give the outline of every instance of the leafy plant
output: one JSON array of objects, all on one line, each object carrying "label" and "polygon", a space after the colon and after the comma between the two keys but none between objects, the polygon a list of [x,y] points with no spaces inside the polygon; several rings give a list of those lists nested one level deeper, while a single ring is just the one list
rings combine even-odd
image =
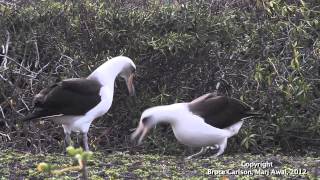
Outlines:
[{"label": "leafy plant", "polygon": [[78,165],[76,166],[64,167],[66,168],[59,169],[56,167],[54,167],[50,164],[43,162],[39,163],[37,166],[37,170],[40,172],[50,173],[55,175],[59,175],[69,171],[82,171],[83,177],[85,180],[89,179],[88,177],[87,162],[91,157],[94,154],[90,151],[82,151],[84,150],[80,147],[81,148],[75,148],[71,146],[70,146],[66,148],[68,155],[76,159],[78,163]]},{"label": "leafy plant", "polygon": [[[110,57],[121,55],[130,56],[137,65],[137,76],[136,81],[137,97],[134,103],[127,99],[127,92],[123,83],[117,83],[113,105],[107,115],[94,121],[89,135],[93,137],[92,146],[98,149],[112,146],[110,150],[119,149],[132,151],[155,152],[170,154],[181,154],[172,136],[168,136],[169,128],[158,129],[151,140],[142,147],[131,147],[129,141],[130,129],[135,128],[143,110],[152,106],[177,102],[187,102],[203,94],[214,91],[220,82],[219,94],[240,98],[268,117],[262,122],[254,119],[252,123],[256,128],[251,129],[248,135],[243,127],[234,142],[241,142],[240,137],[246,138],[243,145],[248,147],[253,147],[254,141],[260,150],[272,149],[276,151],[306,153],[306,146],[316,149],[319,145],[319,131],[311,127],[318,127],[320,102],[319,67],[320,43],[319,0],[301,1],[278,0],[236,1],[189,1],[174,5],[163,4],[159,1],[150,1],[140,4],[135,1],[64,1],[66,2],[45,0],[35,3],[22,3],[15,6],[0,4],[0,45],[6,45],[6,39],[10,39],[6,68],[0,66],[0,129],[3,137],[0,141],[1,146],[6,147],[11,140],[10,147],[41,152],[56,152],[62,150],[61,128],[49,121],[25,125],[15,120],[31,111],[32,97],[44,87],[65,78],[85,77]],[[229,143],[228,148],[232,152],[237,151],[238,143]],[[244,149],[243,151],[254,152],[253,148]],[[174,142],[168,146],[163,146],[169,142]]]}]

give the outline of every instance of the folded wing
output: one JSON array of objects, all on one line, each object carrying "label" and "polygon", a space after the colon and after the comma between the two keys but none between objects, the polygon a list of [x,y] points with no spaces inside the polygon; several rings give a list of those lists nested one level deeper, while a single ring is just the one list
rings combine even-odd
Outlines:
[{"label": "folded wing", "polygon": [[94,80],[82,79],[69,79],[57,83],[47,88],[43,89],[40,93],[36,95],[33,101],[34,107],[34,111],[23,119],[28,120],[36,118],[43,117],[59,115],[83,115],[95,106],[102,100],[99,94],[101,86],[98,82]]},{"label": "folded wing", "polygon": [[252,108],[248,105],[241,101],[236,99],[223,96],[216,96],[212,93],[208,93],[196,99],[189,103],[189,107],[190,111],[197,115],[202,117],[206,123],[217,128],[221,128],[222,129],[230,126],[240,121],[242,119],[254,115],[251,111]]}]

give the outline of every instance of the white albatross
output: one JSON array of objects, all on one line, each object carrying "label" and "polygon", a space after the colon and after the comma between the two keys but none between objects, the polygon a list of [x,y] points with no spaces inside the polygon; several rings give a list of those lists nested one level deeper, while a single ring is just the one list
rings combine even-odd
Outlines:
[{"label": "white albatross", "polygon": [[192,147],[202,147],[200,152],[186,158],[188,159],[202,154],[211,146],[215,146],[219,148],[218,152],[213,156],[218,156],[223,153],[227,145],[227,139],[237,134],[243,123],[243,120],[250,117],[260,115],[259,113],[252,112],[253,108],[237,99],[221,96],[216,96],[212,93],[208,93],[188,103],[179,103],[168,105],[152,107],[146,110],[142,113],[138,127],[130,138],[135,139],[140,135],[138,142],[140,144],[148,131],[158,123],[169,123],[173,130],[175,136],[178,141],[183,144]]},{"label": "white albatross", "polygon": [[134,95],[135,91],[133,81],[136,66],[130,58],[122,56],[118,56],[109,60],[100,66],[86,78],[67,79],[52,85],[40,91],[40,93],[35,96],[33,102],[34,108],[33,112],[22,119],[24,121],[40,118],[50,119],[57,123],[62,124],[65,135],[65,141],[68,146],[71,142],[71,138],[70,136],[71,132],[81,132],[83,135],[83,140],[84,148],[87,152],[89,150],[87,133],[93,120],[107,113],[112,104],[114,91],[114,84],[115,80],[118,75],[125,79],[130,95]]}]

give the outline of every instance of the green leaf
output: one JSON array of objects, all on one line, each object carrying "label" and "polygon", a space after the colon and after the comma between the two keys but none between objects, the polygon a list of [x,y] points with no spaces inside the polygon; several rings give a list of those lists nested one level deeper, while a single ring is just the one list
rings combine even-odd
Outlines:
[{"label": "green leaf", "polygon": [[83,159],[81,154],[76,154],[75,157],[77,160],[82,160]]},{"label": "green leaf", "polygon": [[50,172],[51,170],[51,165],[43,162],[39,163],[37,166],[37,170],[40,172]]},{"label": "green leaf", "polygon": [[77,153],[76,149],[72,146],[68,146],[66,150],[69,155],[71,156],[75,156]]}]

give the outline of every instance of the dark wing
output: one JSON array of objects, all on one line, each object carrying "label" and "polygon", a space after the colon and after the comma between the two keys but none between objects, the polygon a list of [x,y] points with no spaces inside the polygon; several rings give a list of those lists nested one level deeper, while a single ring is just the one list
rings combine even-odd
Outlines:
[{"label": "dark wing", "polygon": [[82,79],[70,79],[62,81],[42,90],[39,94],[36,95],[33,101],[34,107],[33,113],[25,117],[24,120],[28,120],[41,117],[51,116],[63,114],[64,115],[84,115],[88,111],[98,104],[102,100],[99,94],[101,86],[98,82],[94,80]]},{"label": "dark wing", "polygon": [[236,99],[223,96],[216,96],[211,93],[202,96],[196,99],[189,103],[189,107],[190,111],[197,115],[201,116],[205,121],[207,123],[215,127],[222,129],[234,124],[239,121],[243,118],[253,115],[250,111],[251,111],[251,107],[248,105]]}]

